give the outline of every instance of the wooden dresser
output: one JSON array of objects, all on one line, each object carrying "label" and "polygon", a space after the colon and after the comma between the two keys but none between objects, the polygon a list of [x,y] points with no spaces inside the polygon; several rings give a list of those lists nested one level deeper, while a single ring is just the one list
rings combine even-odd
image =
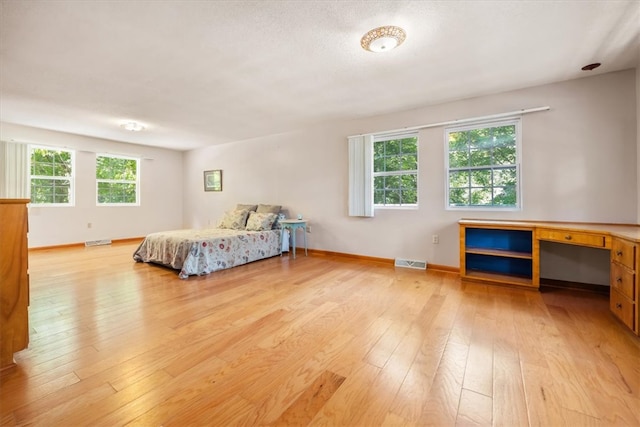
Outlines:
[{"label": "wooden dresser", "polygon": [[545,241],[610,250],[610,310],[619,320],[636,334],[640,336],[640,225],[634,225],[529,221],[510,221],[463,219],[459,221],[460,227],[460,274],[463,279],[538,289],[540,285],[540,241]]},{"label": "wooden dresser", "polygon": [[27,231],[28,227],[27,203],[31,201],[27,199],[0,199],[0,376],[10,372],[15,368],[14,353],[27,347],[29,339],[28,318],[29,291]]}]

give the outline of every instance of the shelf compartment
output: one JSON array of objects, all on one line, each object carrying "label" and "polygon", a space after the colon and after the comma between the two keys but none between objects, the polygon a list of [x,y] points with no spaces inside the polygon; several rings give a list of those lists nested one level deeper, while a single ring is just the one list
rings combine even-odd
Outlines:
[{"label": "shelf compartment", "polygon": [[482,249],[504,251],[507,253],[522,253],[531,256],[533,244],[533,234],[531,230],[502,229],[480,228],[471,228],[467,227],[465,233],[465,244],[467,248],[472,248],[477,251]]},{"label": "shelf compartment", "polygon": [[467,275],[473,272],[481,272],[511,276],[524,277],[531,279],[532,275],[532,257],[526,258],[499,257],[494,255],[471,253],[465,253],[465,260]]}]

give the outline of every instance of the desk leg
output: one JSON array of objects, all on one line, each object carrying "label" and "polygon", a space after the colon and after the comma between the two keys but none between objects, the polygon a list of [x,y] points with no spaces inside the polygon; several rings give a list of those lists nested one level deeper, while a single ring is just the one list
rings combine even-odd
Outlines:
[{"label": "desk leg", "polygon": [[297,258],[296,257],[296,229],[297,228],[293,227],[291,229],[292,238],[293,254],[293,259]]}]

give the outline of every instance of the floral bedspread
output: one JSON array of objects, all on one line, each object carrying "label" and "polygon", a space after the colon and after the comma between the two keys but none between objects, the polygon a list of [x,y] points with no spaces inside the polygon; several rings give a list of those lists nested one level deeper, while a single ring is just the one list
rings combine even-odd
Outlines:
[{"label": "floral bedspread", "polygon": [[199,230],[193,229],[181,230],[153,233],[148,235],[133,254],[134,260],[138,262],[150,262],[164,265],[179,270],[179,278],[186,279],[190,275],[203,275],[216,271],[233,267],[280,254],[281,247],[280,242],[281,230],[251,231],[212,228]]}]

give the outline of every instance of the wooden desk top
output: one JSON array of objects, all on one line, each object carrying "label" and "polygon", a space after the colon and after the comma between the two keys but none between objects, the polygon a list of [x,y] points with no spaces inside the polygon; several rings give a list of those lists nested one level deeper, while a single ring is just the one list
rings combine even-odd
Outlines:
[{"label": "wooden desk top", "polygon": [[511,227],[540,228],[552,229],[579,232],[586,232],[602,234],[628,239],[636,242],[640,242],[640,224],[618,224],[596,223],[567,222],[545,221],[513,220],[515,221],[486,219],[461,219],[458,224],[471,226],[475,225],[482,226]]}]

